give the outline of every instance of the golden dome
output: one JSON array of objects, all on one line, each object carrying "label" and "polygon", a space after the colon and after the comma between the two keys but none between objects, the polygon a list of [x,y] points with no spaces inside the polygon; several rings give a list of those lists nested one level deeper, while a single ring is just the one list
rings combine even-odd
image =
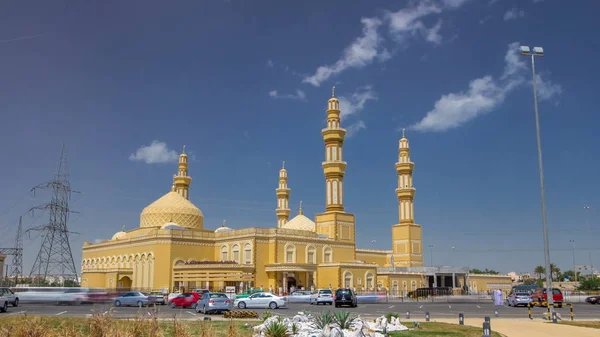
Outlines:
[{"label": "golden dome", "polygon": [[115,233],[111,239],[112,240],[120,240],[127,239],[127,233],[123,231],[122,231]]},{"label": "golden dome", "polygon": [[298,214],[297,216],[292,219],[281,226],[281,228],[299,230],[311,231],[314,232],[316,228],[316,226],[314,222],[307,217],[302,214]]},{"label": "golden dome", "polygon": [[188,200],[176,192],[171,191],[152,203],[143,210],[140,217],[140,227],[155,227],[162,226],[167,223],[175,223],[182,227],[199,229],[203,229],[203,214],[201,210],[195,206]]}]

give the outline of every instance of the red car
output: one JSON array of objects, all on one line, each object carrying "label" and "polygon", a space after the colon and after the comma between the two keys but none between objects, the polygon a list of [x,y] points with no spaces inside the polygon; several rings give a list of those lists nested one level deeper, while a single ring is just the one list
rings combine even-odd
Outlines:
[{"label": "red car", "polygon": [[[546,288],[539,288],[531,295],[532,303],[538,302],[536,303],[546,303],[547,299]],[[559,308],[563,306],[563,302],[564,300],[563,295],[560,289],[556,288],[553,288],[553,300],[556,306],[560,307]]]},{"label": "red car", "polygon": [[185,308],[187,307],[194,308],[199,299],[201,295],[201,294],[194,292],[187,292],[189,293],[184,293],[170,300],[170,306],[171,308],[180,307]]}]

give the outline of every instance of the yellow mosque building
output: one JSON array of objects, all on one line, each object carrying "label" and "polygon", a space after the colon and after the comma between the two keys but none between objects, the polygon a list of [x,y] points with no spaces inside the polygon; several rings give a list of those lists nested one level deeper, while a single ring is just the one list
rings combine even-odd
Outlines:
[{"label": "yellow mosque building", "polygon": [[347,212],[344,206],[344,177],[347,163],[343,159],[343,147],[346,130],[341,127],[339,100],[333,96],[328,101],[326,128],[321,131],[325,147],[325,159],[322,163],[325,180],[326,201],[324,212],[316,215],[314,221],[303,215],[301,203],[297,215],[290,220],[288,173],[284,166],[279,172],[278,185],[275,191],[277,199],[277,227],[232,229],[224,225],[214,230],[204,228],[204,213],[189,200],[189,191],[192,179],[188,172],[188,158],[184,150],[181,155],[171,191],[144,208],[141,214],[139,227],[133,230],[116,232],[111,239],[95,243],[83,242],[81,287],[89,287],[171,291],[201,288],[222,291],[227,287],[234,287],[239,292],[252,287],[267,289],[276,292],[286,292],[293,288],[307,289],[349,287],[362,291],[386,291],[397,296],[422,287],[451,287],[459,291],[481,292],[493,288],[504,288],[512,282],[509,276],[469,275],[469,268],[423,266],[422,227],[414,223],[414,197],[413,174],[414,164],[411,160],[409,142],[404,133],[399,143],[398,161],[395,165],[398,178],[397,194],[399,222],[392,226],[392,250],[360,249],[356,247],[355,215]]}]

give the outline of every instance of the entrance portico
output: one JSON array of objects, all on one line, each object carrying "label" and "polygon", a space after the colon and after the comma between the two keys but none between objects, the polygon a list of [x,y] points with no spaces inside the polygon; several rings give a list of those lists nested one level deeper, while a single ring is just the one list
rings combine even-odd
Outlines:
[{"label": "entrance portico", "polygon": [[316,286],[317,266],[313,264],[299,264],[277,263],[265,265],[265,270],[269,276],[269,288],[278,293],[289,293],[291,289],[298,289],[302,288],[309,289]]}]

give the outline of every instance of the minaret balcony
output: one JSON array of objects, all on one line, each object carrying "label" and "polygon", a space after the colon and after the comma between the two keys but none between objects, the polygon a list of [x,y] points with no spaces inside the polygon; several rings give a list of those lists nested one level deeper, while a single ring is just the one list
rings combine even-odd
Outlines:
[{"label": "minaret balcony", "polygon": [[290,189],[288,188],[284,189],[276,189],[276,196],[279,197],[286,197],[290,195]]},{"label": "minaret balcony", "polygon": [[333,161],[329,160],[331,161],[326,161],[322,162],[322,167],[324,170],[326,174],[330,172],[336,172],[342,174],[347,166],[347,163],[344,161]]},{"label": "minaret balcony", "polygon": [[322,135],[325,142],[343,142],[345,134],[346,134],[346,130],[342,128],[337,128],[333,129],[327,128],[326,129],[322,129]]},{"label": "minaret balcony", "polygon": [[396,170],[398,174],[403,174],[401,173],[408,174],[409,174],[413,172],[414,168],[414,163],[410,162],[407,163],[397,162],[395,165]]},{"label": "minaret balcony", "polygon": [[291,211],[288,207],[288,209],[287,209],[280,208],[276,209],[276,215],[280,215],[289,216],[289,215],[291,212]]},{"label": "minaret balcony", "polygon": [[415,194],[416,190],[414,187],[400,187],[395,190],[398,198],[401,199],[406,199],[413,198]]}]

